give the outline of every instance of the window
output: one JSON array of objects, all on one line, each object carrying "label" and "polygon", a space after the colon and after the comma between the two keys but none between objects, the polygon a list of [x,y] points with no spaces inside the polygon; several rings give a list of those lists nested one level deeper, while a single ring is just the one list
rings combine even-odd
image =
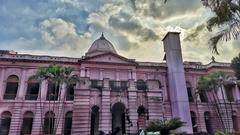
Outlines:
[{"label": "window", "polygon": [[31,112],[26,112],[25,114],[24,112],[22,126],[21,131],[21,135],[31,134],[33,121],[33,113]]},{"label": "window", "polygon": [[147,90],[147,86],[146,82],[145,82],[142,80],[137,80],[136,84],[137,90],[141,90],[146,91]]},{"label": "window", "polygon": [[95,88],[101,90],[103,87],[103,81],[101,80],[91,80],[91,88]]},{"label": "window", "polygon": [[7,112],[3,112],[1,116],[0,131],[0,135],[8,135],[10,129],[11,117],[12,116],[10,112],[6,111]]},{"label": "window", "polygon": [[233,92],[232,87],[225,87],[225,91],[227,99],[229,102],[233,102],[234,100]]},{"label": "window", "polygon": [[28,100],[37,100],[39,91],[39,87],[40,83],[36,80],[32,78],[31,77],[28,81],[27,93],[26,94],[25,99]]},{"label": "window", "polygon": [[192,125],[193,131],[194,133],[198,132],[197,119],[195,112],[191,111],[190,113],[191,115]]},{"label": "window", "polygon": [[16,98],[18,88],[19,78],[16,76],[14,75],[12,75],[8,77],[7,82],[6,90],[4,95],[4,99],[10,99],[12,100]]},{"label": "window", "polygon": [[67,86],[66,96],[66,100],[69,101],[75,100],[74,99],[74,88],[76,84],[71,84]]},{"label": "window", "polygon": [[233,127],[234,131],[239,131],[239,126],[237,114],[234,110],[233,113],[232,117]]},{"label": "window", "polygon": [[189,102],[194,102],[194,98],[193,97],[191,84],[188,82],[186,83],[187,89],[188,98]]},{"label": "window", "polygon": [[109,81],[109,83],[111,90],[116,91],[123,91],[128,89],[127,81]]},{"label": "window", "polygon": [[91,118],[91,135],[98,135],[99,123],[99,107],[98,106],[94,106],[92,107]]},{"label": "window", "polygon": [[201,92],[199,94],[201,102],[208,102],[208,99],[205,91]]},{"label": "window", "polygon": [[146,118],[146,114],[145,116],[146,111],[144,107],[145,106],[139,106],[137,111],[138,113],[138,118],[137,123],[138,129],[142,128],[141,129],[145,128]]},{"label": "window", "polygon": [[72,123],[72,112],[70,111],[71,112],[67,112],[65,116],[64,129],[64,135],[71,135]]},{"label": "window", "polygon": [[44,132],[43,130],[44,134],[53,134],[55,121],[55,115],[51,110],[49,113],[48,111],[45,115],[44,122]]},{"label": "window", "polygon": [[204,114],[204,118],[207,132],[209,133],[213,133],[211,121],[211,117],[210,112],[205,112]]},{"label": "window", "polygon": [[56,84],[49,81],[48,86],[47,100],[58,100],[59,88],[59,84],[58,86],[54,85]]}]

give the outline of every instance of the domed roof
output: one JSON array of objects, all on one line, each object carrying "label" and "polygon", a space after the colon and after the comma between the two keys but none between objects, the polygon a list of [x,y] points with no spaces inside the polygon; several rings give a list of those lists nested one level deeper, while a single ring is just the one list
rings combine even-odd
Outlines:
[{"label": "domed roof", "polygon": [[93,43],[86,54],[88,56],[92,56],[96,54],[106,53],[107,52],[111,52],[117,54],[117,53],[114,47],[111,42],[106,39],[103,34],[103,32],[101,36],[101,37],[93,42]]}]

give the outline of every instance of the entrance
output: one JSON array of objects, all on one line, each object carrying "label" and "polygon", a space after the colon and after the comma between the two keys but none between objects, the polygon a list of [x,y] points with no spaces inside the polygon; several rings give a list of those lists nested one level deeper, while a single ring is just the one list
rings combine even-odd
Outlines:
[{"label": "entrance", "polygon": [[112,108],[112,134],[115,135],[122,135],[126,133],[125,124],[125,106],[121,103],[115,103]]}]

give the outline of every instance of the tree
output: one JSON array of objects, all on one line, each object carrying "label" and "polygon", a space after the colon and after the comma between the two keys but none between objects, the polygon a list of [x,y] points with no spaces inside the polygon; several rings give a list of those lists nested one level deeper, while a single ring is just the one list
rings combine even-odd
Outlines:
[{"label": "tree", "polygon": [[[49,126],[46,132],[53,135],[56,134],[56,131],[58,127],[60,120],[61,119],[64,112],[64,108],[63,104],[65,99],[61,97],[61,96],[63,92],[64,96],[66,91],[62,91],[64,90],[70,85],[79,81],[79,77],[78,76],[73,74],[73,70],[75,69],[68,67],[63,67],[59,65],[49,65],[48,67],[44,67],[39,69],[37,72],[34,77],[38,79],[40,81],[47,81],[53,83],[55,87],[53,93],[47,93],[47,97],[49,97],[53,99],[53,101],[48,100],[48,110],[54,112],[55,114],[54,119],[53,119],[49,117],[49,123],[54,123],[54,125],[53,127]],[[44,127],[42,120],[43,120],[43,102],[40,97],[41,120],[42,129],[43,131]],[[40,90],[40,95],[42,95],[41,92]],[[49,129],[52,128],[54,129]]]},{"label": "tree", "polygon": [[166,120],[160,120],[150,121],[149,125],[146,127],[146,131],[151,132],[159,132],[160,130],[161,135],[169,135],[171,130],[174,130],[179,128],[185,126],[186,123],[180,120],[180,118],[172,118],[174,119]]},{"label": "tree", "polygon": [[235,73],[235,75],[239,81],[240,79],[240,52],[239,55],[237,57],[233,58],[231,62],[231,66],[233,69]]},{"label": "tree", "polygon": [[[209,42],[210,46],[212,49],[213,53],[219,54],[217,47],[218,44],[220,40],[224,40],[227,41],[233,39],[237,39],[240,33],[240,0],[201,0],[203,5],[204,6],[211,9],[211,10],[215,15],[210,18],[207,22],[207,27],[208,31],[212,32],[214,28],[217,32],[213,34],[215,35],[214,36],[210,38]],[[167,2],[169,0],[164,0],[164,2]]]},{"label": "tree", "polygon": [[[197,94],[207,94],[208,101],[210,101],[211,106],[213,106],[221,123],[221,124],[223,131],[227,133],[231,131],[230,126],[229,120],[231,117],[230,113],[228,109],[228,104],[226,101],[224,94],[223,87],[225,80],[227,80],[227,76],[222,72],[214,72],[210,74],[209,75],[200,77],[197,87]],[[227,122],[225,121],[227,118]],[[221,98],[220,96],[221,94]]]}]

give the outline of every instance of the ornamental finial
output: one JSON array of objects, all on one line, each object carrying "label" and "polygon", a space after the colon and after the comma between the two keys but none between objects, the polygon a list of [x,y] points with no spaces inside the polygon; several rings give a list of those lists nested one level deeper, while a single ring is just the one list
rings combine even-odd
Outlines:
[{"label": "ornamental finial", "polygon": [[100,39],[105,39],[103,32],[102,33]]}]

